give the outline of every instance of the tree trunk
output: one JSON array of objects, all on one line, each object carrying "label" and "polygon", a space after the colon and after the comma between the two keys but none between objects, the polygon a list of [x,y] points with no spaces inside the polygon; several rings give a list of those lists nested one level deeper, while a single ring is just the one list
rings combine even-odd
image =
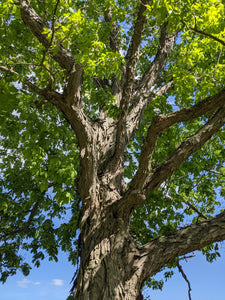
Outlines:
[{"label": "tree trunk", "polygon": [[136,247],[129,234],[129,216],[118,210],[117,202],[121,197],[117,190],[114,188],[112,183],[108,185],[106,183],[106,176],[97,181],[96,185],[92,187],[88,190],[93,192],[89,195],[90,201],[86,201],[86,206],[83,210],[81,223],[80,242],[80,261],[79,272],[76,281],[75,299],[91,300],[98,299],[106,300],[113,299],[141,299],[139,296],[142,283],[135,272],[134,263],[135,255],[137,254]]}]

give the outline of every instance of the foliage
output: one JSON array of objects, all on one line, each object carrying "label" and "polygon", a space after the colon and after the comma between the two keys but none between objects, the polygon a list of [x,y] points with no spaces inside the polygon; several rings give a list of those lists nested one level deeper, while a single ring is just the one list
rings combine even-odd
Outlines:
[{"label": "foliage", "polygon": [[[65,89],[68,74],[59,65],[54,58],[61,46],[71,52],[76,58],[76,63],[82,64],[83,70],[82,97],[86,113],[93,123],[102,111],[116,120],[119,114],[115,96],[111,92],[115,82],[121,80],[126,59],[125,55],[133,32],[133,19],[137,11],[138,1],[111,0],[103,1],[32,1],[32,6],[47,25],[42,32],[47,38],[50,46],[46,49],[24,25],[20,16],[20,6],[9,0],[2,0],[0,4],[0,65],[7,67],[11,72],[0,69],[0,154],[1,180],[0,199],[0,261],[1,281],[5,282],[8,276],[16,273],[17,269],[21,269],[24,275],[28,275],[31,267],[23,260],[22,251],[32,252],[32,262],[37,268],[45,257],[56,260],[59,248],[69,253],[69,258],[74,265],[78,256],[77,230],[79,226],[79,217],[81,206],[74,186],[80,167],[80,152],[75,135],[63,113],[49,103],[45,103],[35,90],[27,87],[26,79],[40,89],[49,88],[60,93]],[[223,40],[225,33],[224,15],[225,11],[224,1],[216,0],[179,1],[169,0],[154,0],[146,6],[147,25],[142,33],[141,55],[136,68],[135,84],[139,84],[142,77],[157,54],[162,24],[168,21],[169,32],[179,31],[174,48],[160,76],[160,80],[154,85],[154,92],[173,79],[173,88],[168,90],[165,94],[156,96],[146,107],[139,127],[126,152],[125,175],[128,181],[132,179],[137,170],[140,157],[140,152],[149,127],[154,117],[161,114],[165,115],[178,109],[192,105],[224,88],[225,72],[225,60]],[[162,235],[165,235],[185,225],[196,223],[213,216],[218,210],[225,193],[225,168],[224,164],[225,150],[224,144],[225,132],[223,128],[198,151],[191,156],[160,188],[149,195],[146,202],[134,211],[131,218],[130,231],[132,235],[139,244],[143,244]],[[173,125],[159,136],[153,156],[153,169],[173,153],[183,139],[193,134],[208,120],[209,116],[205,115],[191,121]],[[209,262],[219,255],[217,246],[210,245],[202,250]],[[118,49],[114,52],[109,41],[114,22],[117,22],[117,37]],[[146,284],[153,288],[162,288],[163,282],[150,279]],[[111,10],[110,20],[106,21],[105,14]],[[173,273],[166,273],[166,280]]]}]

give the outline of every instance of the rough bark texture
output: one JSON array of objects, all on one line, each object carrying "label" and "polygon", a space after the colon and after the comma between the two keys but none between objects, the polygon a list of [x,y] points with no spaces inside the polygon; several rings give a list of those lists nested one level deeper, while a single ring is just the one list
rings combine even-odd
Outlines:
[{"label": "rough bark texture", "polygon": [[[124,171],[123,167],[124,153],[140,122],[143,111],[146,106],[155,96],[150,90],[154,85],[166,63],[175,41],[176,33],[172,34],[168,32],[167,23],[162,24],[157,55],[138,84],[134,86],[136,65],[138,61],[141,38],[146,21],[145,13],[147,1],[143,2],[138,10],[133,33],[128,51],[121,81],[117,83],[117,88],[115,92],[120,115],[116,121],[105,115],[95,122],[89,119],[82,108],[81,91],[83,70],[81,65],[76,63],[75,57],[61,46],[57,54],[53,58],[68,74],[68,84],[64,93],[60,94],[47,89],[40,89],[31,84],[28,79],[23,80],[27,86],[63,112],[77,137],[80,149],[81,167],[77,187],[82,203],[82,214],[79,239],[80,261],[79,271],[75,284],[75,300],[122,299],[132,300],[141,299],[141,289],[145,280],[161,270],[161,268],[179,256],[203,247],[211,243],[225,239],[225,212],[210,220],[181,229],[166,236],[162,236],[143,246],[135,244],[129,232],[129,222],[132,210],[142,204],[150,193],[155,190],[179,168],[181,164],[185,161],[219,130],[225,124],[225,94],[224,90],[213,96],[208,98],[189,108],[185,108],[167,115],[161,115],[154,119],[148,131],[141,153],[139,168],[128,188],[123,177]],[[171,156],[154,170],[151,165],[152,156],[159,134],[177,122],[182,122],[191,120],[211,111],[215,114],[193,135],[185,139]],[[42,33],[45,25],[27,0],[20,0],[21,16],[24,23],[45,48],[49,48],[49,42]],[[110,44],[113,50],[117,50],[116,31],[116,25],[114,22],[110,39]],[[157,94],[163,94],[173,85],[172,81],[160,89]],[[16,74],[13,70],[1,67],[1,71]],[[110,21],[110,12],[106,12],[106,21]]]}]

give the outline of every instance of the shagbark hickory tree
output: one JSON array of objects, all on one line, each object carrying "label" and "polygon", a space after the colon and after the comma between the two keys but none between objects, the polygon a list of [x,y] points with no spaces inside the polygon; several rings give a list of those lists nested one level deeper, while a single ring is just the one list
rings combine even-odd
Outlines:
[{"label": "shagbark hickory tree", "polygon": [[224,167],[225,151],[224,145],[225,101],[225,60],[224,47],[225,43],[224,0],[175,1],[171,0],[136,0],[50,1],[4,0],[0,2],[1,15],[0,37],[1,135],[1,202],[0,265],[2,282],[20,268],[26,276],[31,268],[23,259],[25,250],[31,252],[34,265],[39,266],[41,260],[46,257],[57,260],[58,248],[68,252],[69,258],[78,268],[73,287],[74,299],[142,299],[141,291],[144,286],[160,287],[162,283],[153,281],[152,276],[167,267],[171,268],[165,275],[166,279],[172,275],[172,270],[176,266],[180,267],[179,260],[185,255],[196,250],[202,250],[210,262],[219,254],[217,242],[225,240],[225,213],[221,204],[225,193]]}]

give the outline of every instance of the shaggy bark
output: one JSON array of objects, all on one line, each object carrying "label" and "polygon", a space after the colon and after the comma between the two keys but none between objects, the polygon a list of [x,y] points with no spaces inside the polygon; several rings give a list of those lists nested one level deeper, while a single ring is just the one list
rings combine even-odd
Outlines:
[{"label": "shaggy bark", "polygon": [[[117,83],[118,88],[117,98],[120,110],[118,120],[115,121],[105,115],[103,119],[95,121],[90,120],[83,110],[81,97],[82,77],[83,70],[81,65],[76,63],[75,57],[60,45],[56,55],[51,54],[49,41],[43,33],[43,29],[47,26],[33,9],[28,1],[20,0],[21,16],[24,23],[60,66],[67,71],[68,77],[67,87],[64,93],[60,94],[48,89],[40,89],[25,78],[24,83],[32,90],[54,105],[64,113],[78,139],[78,143],[80,148],[81,166],[77,188],[82,201],[82,211],[79,242],[80,260],[79,270],[75,285],[75,299],[80,300],[109,299],[125,299],[130,300],[141,299],[141,291],[144,281],[161,270],[161,268],[179,256],[201,248],[211,243],[225,239],[225,212],[212,219],[174,232],[166,236],[162,236],[142,246],[135,243],[129,232],[129,221],[132,210],[142,204],[150,193],[155,190],[180,167],[182,163],[186,160],[217,132],[225,123],[224,91],[206,99],[190,108],[185,108],[167,115],[156,117],[149,128],[141,153],[139,168],[133,180],[127,189],[123,176],[124,172],[123,163],[124,153],[140,122],[143,110],[154,95],[150,90],[154,85],[167,61],[175,41],[176,34],[169,33],[166,22],[162,26],[157,55],[138,84],[134,87],[136,65],[138,60],[142,33],[144,29],[146,18],[144,14],[147,1],[141,3],[138,11],[133,34],[126,58],[126,63],[121,81]],[[189,121],[211,111],[216,111],[211,119],[193,135],[186,138],[170,157],[154,170],[151,165],[151,159],[159,134],[177,122]],[[115,27],[111,34],[111,47],[116,51],[115,32]],[[164,93],[173,85],[172,80],[157,92]],[[17,75],[15,71],[1,66],[2,71]]]}]

